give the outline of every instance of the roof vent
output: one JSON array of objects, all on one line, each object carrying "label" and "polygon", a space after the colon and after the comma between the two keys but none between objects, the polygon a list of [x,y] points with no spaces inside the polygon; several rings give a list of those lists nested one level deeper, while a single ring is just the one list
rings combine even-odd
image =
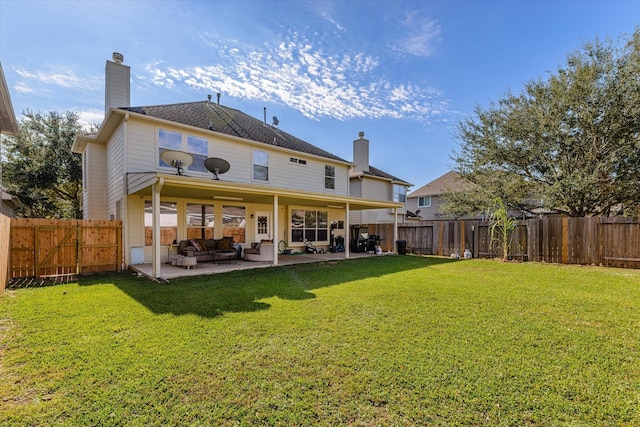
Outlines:
[{"label": "roof vent", "polygon": [[207,95],[208,103],[209,103],[211,102],[212,96],[213,95],[209,94]]},{"label": "roof vent", "polygon": [[121,64],[122,63],[124,59],[123,54],[122,54],[118,52],[114,52],[112,55],[112,57],[113,61],[119,64]]}]

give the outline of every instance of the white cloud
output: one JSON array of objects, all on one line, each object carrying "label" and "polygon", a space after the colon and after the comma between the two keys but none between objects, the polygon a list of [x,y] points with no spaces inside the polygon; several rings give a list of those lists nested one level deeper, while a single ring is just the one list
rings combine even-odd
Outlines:
[{"label": "white cloud", "polygon": [[26,94],[30,94],[35,93],[35,90],[31,87],[24,83],[17,83],[17,84],[13,86],[13,90],[18,93]]},{"label": "white cloud", "polygon": [[321,16],[324,19],[338,29],[338,30],[345,31],[345,29],[340,23],[336,21],[330,16],[326,13],[322,13]]},{"label": "white cloud", "polygon": [[294,32],[289,39],[273,45],[252,46],[247,48],[227,41],[219,44],[215,41],[210,42],[212,50],[220,55],[217,65],[204,65],[181,69],[166,67],[160,62],[147,66],[148,80],[155,85],[167,88],[183,85],[199,91],[206,90],[212,93],[220,92],[232,96],[246,99],[279,101],[299,111],[306,117],[317,120],[322,117],[332,117],[341,120],[356,118],[409,118],[425,121],[446,110],[446,102],[439,91],[401,82],[397,83],[381,77],[379,58],[360,52],[341,51],[336,53],[328,53]]},{"label": "white cloud", "polygon": [[95,109],[88,110],[81,108],[76,108],[75,111],[79,111],[78,116],[79,114],[79,122],[83,127],[88,128],[93,124],[100,124],[104,119],[104,111]]},{"label": "white cloud", "polygon": [[435,42],[437,42],[441,33],[441,28],[437,21],[423,17],[417,12],[410,12],[405,18],[401,25],[407,30],[405,36],[396,42],[393,46],[394,50],[404,53],[422,57],[427,57],[432,55],[435,51]]},{"label": "white cloud", "polygon": [[[15,68],[16,74],[26,80],[29,80],[46,85],[52,85],[66,88],[82,90],[90,90],[102,84],[102,80],[95,77],[84,77],[78,76],[71,68],[58,66],[56,67],[50,67],[46,70],[31,71]],[[23,82],[20,85],[24,90],[27,86]]]}]

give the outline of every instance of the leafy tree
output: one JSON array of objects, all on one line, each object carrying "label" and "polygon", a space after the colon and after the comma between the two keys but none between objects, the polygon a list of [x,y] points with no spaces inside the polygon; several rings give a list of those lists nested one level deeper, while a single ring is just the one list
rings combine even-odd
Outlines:
[{"label": "leafy tree", "polygon": [[470,213],[487,209],[498,196],[510,208],[532,213],[540,209],[576,217],[602,215],[620,212],[624,214],[637,213],[640,200],[640,28],[619,47],[610,41],[589,43],[567,56],[566,64],[545,80],[539,79],[526,83],[520,95],[508,93],[498,102],[486,109],[476,108],[475,116],[458,123],[458,136],[461,141],[460,148],[452,157],[463,177],[479,185],[480,190],[472,194],[451,195],[448,209]]},{"label": "leafy tree", "polygon": [[76,133],[84,131],[79,123],[77,114],[69,112],[62,114],[51,112],[45,115],[27,110],[19,125],[19,133],[14,137],[7,138],[4,153],[6,157],[3,167],[3,183],[11,193],[20,198],[25,207],[21,216],[39,218],[81,218],[81,190],[82,178],[81,157],[70,150]]}]

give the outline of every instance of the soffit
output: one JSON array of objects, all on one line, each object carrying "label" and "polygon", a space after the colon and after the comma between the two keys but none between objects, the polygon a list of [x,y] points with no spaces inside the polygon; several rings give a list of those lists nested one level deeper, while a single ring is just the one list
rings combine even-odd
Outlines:
[{"label": "soffit", "polygon": [[221,180],[211,180],[174,175],[148,173],[138,177],[134,174],[128,174],[129,186],[129,194],[138,195],[144,197],[151,197],[154,183],[162,181],[162,187],[160,193],[162,198],[174,198],[217,201],[227,203],[273,204],[273,195],[278,195],[278,204],[283,205],[298,205],[320,207],[327,207],[344,206],[348,203],[351,210],[359,210],[404,207],[402,203],[381,201],[324,193],[306,192],[274,187],[233,183]]}]

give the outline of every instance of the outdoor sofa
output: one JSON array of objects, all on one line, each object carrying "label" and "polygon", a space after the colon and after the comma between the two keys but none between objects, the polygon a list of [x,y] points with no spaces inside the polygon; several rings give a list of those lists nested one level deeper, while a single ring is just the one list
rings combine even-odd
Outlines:
[{"label": "outdoor sofa", "polygon": [[220,254],[223,253],[227,254],[230,252],[234,251],[236,260],[241,258],[242,248],[239,244],[234,243],[232,237],[224,237],[221,239],[197,239],[183,240],[179,242],[178,250],[178,254],[190,257],[195,257],[198,262],[213,261],[218,261],[221,259]]}]

